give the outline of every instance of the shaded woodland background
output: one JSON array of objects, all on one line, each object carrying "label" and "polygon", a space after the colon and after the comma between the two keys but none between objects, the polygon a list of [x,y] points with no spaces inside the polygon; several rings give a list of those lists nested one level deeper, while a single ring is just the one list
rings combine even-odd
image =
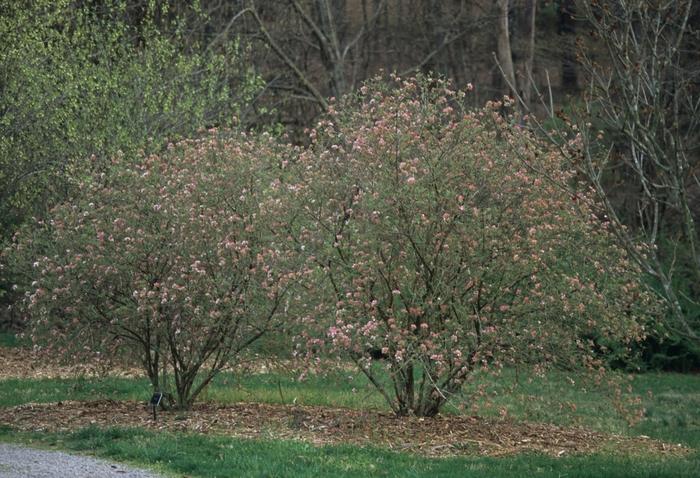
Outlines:
[{"label": "shaded woodland background", "polygon": [[233,34],[250,46],[250,62],[265,80],[265,88],[253,114],[253,120],[281,124],[293,133],[309,125],[326,106],[328,97],[337,97],[355,90],[363,81],[376,75],[395,72],[402,76],[431,71],[450,78],[459,89],[471,83],[475,89],[471,98],[475,106],[512,92],[495,60],[511,59],[517,89],[534,105],[539,101],[536,90],[543,94],[550,90],[558,105],[568,102],[567,95],[578,95],[584,83],[577,60],[577,42],[586,31],[586,24],[578,18],[575,0],[538,2],[531,0],[517,0],[509,2],[486,0],[321,0],[317,1],[255,1],[202,2],[202,6],[211,16],[211,22],[192,32],[192,37],[208,44],[214,44]]}]

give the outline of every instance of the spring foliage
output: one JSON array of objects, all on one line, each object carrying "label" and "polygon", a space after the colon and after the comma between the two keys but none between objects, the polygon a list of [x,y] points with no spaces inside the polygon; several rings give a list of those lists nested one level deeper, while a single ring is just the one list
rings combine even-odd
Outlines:
[{"label": "spring foliage", "polygon": [[560,188],[560,184],[576,184],[557,151],[541,144],[512,118],[501,113],[508,104],[490,103],[483,109],[468,113],[461,107],[465,92],[451,91],[445,81],[421,78],[405,81],[395,77],[390,86],[370,82],[358,94],[331,107],[331,116],[310,133],[314,144],[301,156],[298,194],[306,222],[297,231],[310,261],[318,266],[319,289],[327,293],[307,319],[306,342],[312,349],[329,342],[333,351],[350,357],[379,389],[396,414],[434,415],[476,369],[514,364],[596,368],[600,366],[598,340],[628,343],[644,334],[638,321],[652,301],[639,285],[639,272],[613,240],[605,221],[595,214],[595,201],[589,192]]},{"label": "spring foliage", "polygon": [[[0,241],[6,241],[21,224],[33,215],[42,216],[49,208],[70,195],[75,181],[91,169],[103,167],[118,150],[130,155],[144,149],[155,151],[176,138],[190,137],[201,127],[229,125],[261,85],[255,75],[242,66],[241,54],[235,41],[207,49],[187,38],[184,20],[155,2],[145,2],[140,23],[129,21],[128,1],[109,0],[98,5],[70,0],[32,0],[25,2],[4,2],[0,14],[0,187]],[[194,5],[187,13],[198,14]]]}]

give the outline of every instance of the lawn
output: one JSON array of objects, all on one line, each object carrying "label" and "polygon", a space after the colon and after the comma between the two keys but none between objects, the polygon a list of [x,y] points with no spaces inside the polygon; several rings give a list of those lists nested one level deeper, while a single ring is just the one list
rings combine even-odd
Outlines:
[{"label": "lawn", "polygon": [[[608,447],[593,454],[553,456],[529,453],[494,457],[475,456],[430,457],[419,454],[394,451],[372,443],[311,445],[307,442],[260,434],[247,439],[212,432],[204,434],[185,431],[96,426],[64,431],[19,431],[6,426],[0,427],[0,440],[29,443],[35,446],[72,450],[147,466],[172,476],[348,476],[440,476],[511,477],[531,475],[537,477],[696,477],[700,468],[700,376],[654,373],[636,375],[628,381],[633,394],[641,397],[644,412],[639,422],[631,426],[611,405],[612,394],[585,383],[573,387],[565,374],[552,373],[543,378],[524,378],[513,373],[505,373],[496,379],[479,378],[446,412],[449,416],[474,414],[494,420],[540,422],[568,426],[581,426],[594,431],[632,436],[644,435],[673,444],[681,443],[691,450],[682,457],[676,454],[641,456],[633,451]],[[281,371],[273,373],[221,374],[202,399],[221,406],[245,402],[332,407],[346,409],[386,411],[386,407],[361,376],[349,370],[339,370],[323,375],[311,375],[307,380],[298,381],[295,373]],[[147,400],[151,388],[144,379],[108,377],[98,378],[12,378],[0,381],[0,408],[12,407],[30,402],[45,403],[73,400]],[[486,396],[476,399],[471,394],[480,385],[489,390]],[[13,340],[3,339],[3,344],[12,345]],[[634,395],[625,393],[623,399]]]}]

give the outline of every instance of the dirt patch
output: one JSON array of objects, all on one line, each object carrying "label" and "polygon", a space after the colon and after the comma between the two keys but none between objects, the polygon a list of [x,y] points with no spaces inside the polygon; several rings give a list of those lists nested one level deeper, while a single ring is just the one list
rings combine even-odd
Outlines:
[{"label": "dirt patch", "polygon": [[70,402],[48,404],[29,404],[0,410],[0,423],[22,431],[68,431],[91,425],[103,426],[138,427],[159,430],[222,434],[247,438],[297,439],[319,445],[336,444],[376,445],[399,451],[408,451],[430,456],[472,455],[495,456],[534,452],[555,456],[611,451],[617,453],[653,455],[682,455],[690,451],[679,445],[670,445],[643,437],[626,437],[604,434],[580,428],[566,428],[553,425],[471,417],[449,416],[426,418],[409,417],[400,419],[388,413],[319,407],[240,403],[233,405],[201,404],[186,413],[175,411],[159,412],[157,421],[153,420],[150,410],[143,402],[114,401]]}]

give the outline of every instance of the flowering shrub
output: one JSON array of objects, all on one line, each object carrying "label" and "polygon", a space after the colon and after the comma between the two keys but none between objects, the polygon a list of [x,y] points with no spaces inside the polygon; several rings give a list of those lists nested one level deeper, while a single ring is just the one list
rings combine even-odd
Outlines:
[{"label": "flowering shrub", "polygon": [[[481,110],[467,113],[460,105],[466,93],[451,91],[445,81],[421,78],[404,81],[394,77],[392,86],[369,82],[358,94],[331,107],[330,115],[311,132],[312,146],[300,157],[300,180],[296,188],[306,221],[298,229],[298,239],[323,278],[319,290],[328,294],[306,321],[306,342],[314,349],[327,342],[334,351],[349,356],[376,387],[397,414],[435,415],[476,369],[519,363],[537,366],[600,367],[593,337],[628,343],[644,334],[638,320],[651,300],[639,286],[638,271],[613,241],[605,223],[594,214],[595,201],[587,191],[572,192],[559,186],[573,183],[573,174],[564,167],[559,153],[542,145],[501,111],[508,104],[491,103]],[[319,324],[323,335],[312,333]]]},{"label": "flowering shrub", "polygon": [[[186,141],[170,146],[164,154],[145,157],[134,165],[119,157],[113,161],[111,174],[94,177],[80,184],[79,199],[54,209],[48,221],[18,234],[5,256],[17,262],[30,259],[33,285],[27,293],[29,322],[34,338],[60,353],[114,352],[125,347],[138,356],[155,389],[163,386],[159,371],[172,366],[178,407],[186,408],[221,369],[243,349],[279,324],[289,302],[288,290],[296,279],[284,238],[276,234],[285,212],[278,196],[280,185],[278,177],[286,150],[269,138],[226,137],[213,133],[203,139]],[[39,257],[31,256],[43,248],[45,252]]]}]

